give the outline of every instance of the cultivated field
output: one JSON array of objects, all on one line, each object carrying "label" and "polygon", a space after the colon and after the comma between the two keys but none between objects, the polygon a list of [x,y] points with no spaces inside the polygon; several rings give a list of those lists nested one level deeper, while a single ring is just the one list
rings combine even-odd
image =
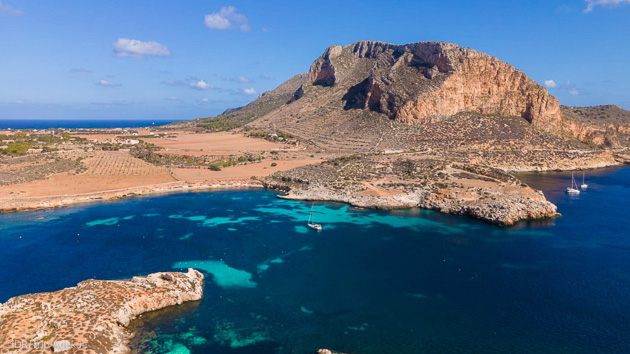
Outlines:
[{"label": "cultivated field", "polygon": [[134,157],[130,156],[128,152],[124,151],[99,151],[92,157],[85,160],[84,163],[87,168],[85,175],[94,176],[113,176],[117,175],[140,176],[168,174],[168,170],[164,167],[153,165]]}]

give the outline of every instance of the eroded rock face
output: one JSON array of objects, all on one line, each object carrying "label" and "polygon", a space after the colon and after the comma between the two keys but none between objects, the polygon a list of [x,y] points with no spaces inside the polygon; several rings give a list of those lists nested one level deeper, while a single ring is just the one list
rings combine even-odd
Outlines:
[{"label": "eroded rock face", "polygon": [[187,273],[172,272],[151,274],[145,277],[135,277],[129,280],[110,281],[96,280],[86,280],[73,287],[54,292],[24,295],[15,297],[0,305],[0,348],[5,349],[17,348],[19,352],[27,345],[38,345],[41,349],[60,351],[64,349],[62,340],[71,346],[71,352],[81,351],[85,353],[115,353],[128,352],[127,343],[132,334],[127,332],[126,328],[132,319],[143,313],[190,301],[200,300],[203,295],[203,285],[204,275],[190,268]]},{"label": "eroded rock face", "polygon": [[336,79],[335,72],[335,67],[331,60],[336,57],[341,53],[342,49],[340,46],[330,46],[326,51],[319,60],[317,60],[313,63],[309,72],[309,78],[312,84],[316,85],[329,86],[334,85]]},{"label": "eroded rock face", "polygon": [[626,110],[614,105],[603,105],[605,106],[583,107],[573,107],[561,106],[563,116],[567,118],[564,123],[565,130],[580,140],[591,144],[613,148],[620,148],[630,146],[630,111]]},{"label": "eroded rock face", "polygon": [[[346,108],[369,109],[387,114],[394,119],[409,123],[421,123],[467,111],[508,116],[521,116],[539,128],[549,131],[560,131],[561,112],[557,99],[549,94],[546,89],[528,78],[525,74],[508,64],[486,54],[450,43],[436,42],[423,42],[401,45],[370,41],[363,41],[342,47],[336,46],[328,48],[324,54],[312,64],[309,74],[309,79],[313,85],[332,86],[341,81],[353,79],[360,82],[348,91],[347,99],[352,102]],[[361,81],[356,79],[363,71],[365,76]],[[360,70],[362,66],[369,65],[364,70]]]}]

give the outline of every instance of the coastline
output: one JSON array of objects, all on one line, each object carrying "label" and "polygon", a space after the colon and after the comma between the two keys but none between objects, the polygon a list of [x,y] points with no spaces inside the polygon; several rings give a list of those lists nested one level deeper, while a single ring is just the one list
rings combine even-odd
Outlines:
[{"label": "coastline", "polygon": [[[339,202],[362,208],[371,209],[392,210],[416,207],[448,214],[466,216],[500,226],[511,226],[520,221],[539,219],[550,219],[562,216],[553,203],[549,202],[541,192],[531,193],[526,198],[514,197],[504,192],[497,195],[499,199],[493,202],[487,201],[483,203],[472,205],[467,201],[445,198],[443,190],[438,193],[401,193],[381,195],[353,195],[346,191],[340,192],[321,188],[304,190],[289,188],[281,183],[247,179],[228,179],[230,180],[198,181],[177,181],[88,193],[37,197],[9,198],[0,199],[0,214],[63,208],[83,204],[117,200],[136,197],[187,192],[199,192],[217,190],[242,189],[265,189],[278,191],[284,193],[278,198],[303,201]],[[628,165],[627,157],[626,160],[579,167],[546,169],[518,169],[512,168],[504,170],[514,174],[531,173],[546,173],[621,168]]]},{"label": "coastline", "polygon": [[91,279],[80,282],[75,286],[56,291],[21,295],[11,298],[0,306],[0,319],[3,323],[3,329],[0,333],[0,347],[10,351],[25,350],[80,351],[90,353],[116,352],[121,353],[130,352],[129,343],[135,334],[128,329],[131,321],[144,313],[188,302],[201,300],[203,296],[204,274],[189,267],[187,273],[175,272],[160,272],[124,280],[99,280]]},{"label": "coastline", "polygon": [[61,208],[76,205],[97,202],[118,200],[133,197],[177,193],[188,191],[201,191],[225,189],[258,189],[263,188],[262,183],[251,180],[232,180],[218,181],[208,182],[193,182],[179,181],[111,190],[71,195],[63,195],[39,197],[11,198],[0,199],[0,214],[41,210]]}]

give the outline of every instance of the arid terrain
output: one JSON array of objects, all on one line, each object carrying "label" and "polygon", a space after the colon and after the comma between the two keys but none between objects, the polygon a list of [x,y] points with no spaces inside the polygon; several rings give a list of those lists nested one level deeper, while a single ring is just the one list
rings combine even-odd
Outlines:
[{"label": "arid terrain", "polygon": [[[119,130],[56,130],[21,132],[30,135],[22,137],[11,131],[0,132],[6,144],[19,143],[30,146],[21,153],[0,155],[0,212],[4,212],[66,206],[77,203],[120,198],[127,196],[190,189],[200,189],[234,187],[260,187],[260,180],[271,173],[322,161],[310,152],[290,144],[249,137],[241,133],[197,133],[184,130],[171,131],[168,136],[160,136],[147,129],[140,129],[132,133]],[[59,136],[60,141],[48,142],[40,146],[39,139]]]},{"label": "arid terrain", "polygon": [[126,328],[132,320],[146,312],[201,299],[203,295],[203,274],[190,268],[187,273],[156,273],[143,277],[135,277],[129,280],[106,281],[100,280],[86,280],[73,287],[53,292],[24,295],[11,298],[0,307],[0,352],[54,352],[68,351],[74,353],[117,353],[130,352],[127,343],[134,333],[129,333]]},{"label": "arid terrain", "polygon": [[[497,173],[590,169],[629,163],[630,112],[615,106],[581,107],[560,106],[557,99],[519,70],[494,57],[450,43],[424,42],[400,45],[364,40],[350,45],[329,47],[304,74],[299,74],[245,106],[227,110],[219,116],[149,128],[131,129],[91,129],[1,132],[0,212],[65,206],[76,203],[188,189],[264,186],[285,192],[289,198],[345,201],[358,206],[380,208],[421,207],[476,217],[486,221],[504,225],[531,218],[553,217],[559,214],[543,197],[510,175],[497,178]],[[412,174],[401,175],[400,164],[414,165]],[[427,166],[440,166],[440,174],[431,174]]]}]

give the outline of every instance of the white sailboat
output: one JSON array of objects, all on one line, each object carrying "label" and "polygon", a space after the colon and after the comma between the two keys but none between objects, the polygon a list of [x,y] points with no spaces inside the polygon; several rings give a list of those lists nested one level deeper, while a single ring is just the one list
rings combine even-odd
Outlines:
[{"label": "white sailboat", "polygon": [[308,227],[317,231],[321,231],[322,229],[322,225],[315,223],[313,223],[311,222],[312,218],[313,205],[312,205],[307,225]]},{"label": "white sailboat", "polygon": [[569,194],[576,195],[580,194],[580,190],[576,188],[578,187],[575,181],[573,173],[572,174],[572,182],[571,187],[567,187],[566,192]]},{"label": "white sailboat", "polygon": [[586,189],[588,188],[588,184],[585,183],[585,176],[583,171],[583,181],[580,187],[582,189]]}]

